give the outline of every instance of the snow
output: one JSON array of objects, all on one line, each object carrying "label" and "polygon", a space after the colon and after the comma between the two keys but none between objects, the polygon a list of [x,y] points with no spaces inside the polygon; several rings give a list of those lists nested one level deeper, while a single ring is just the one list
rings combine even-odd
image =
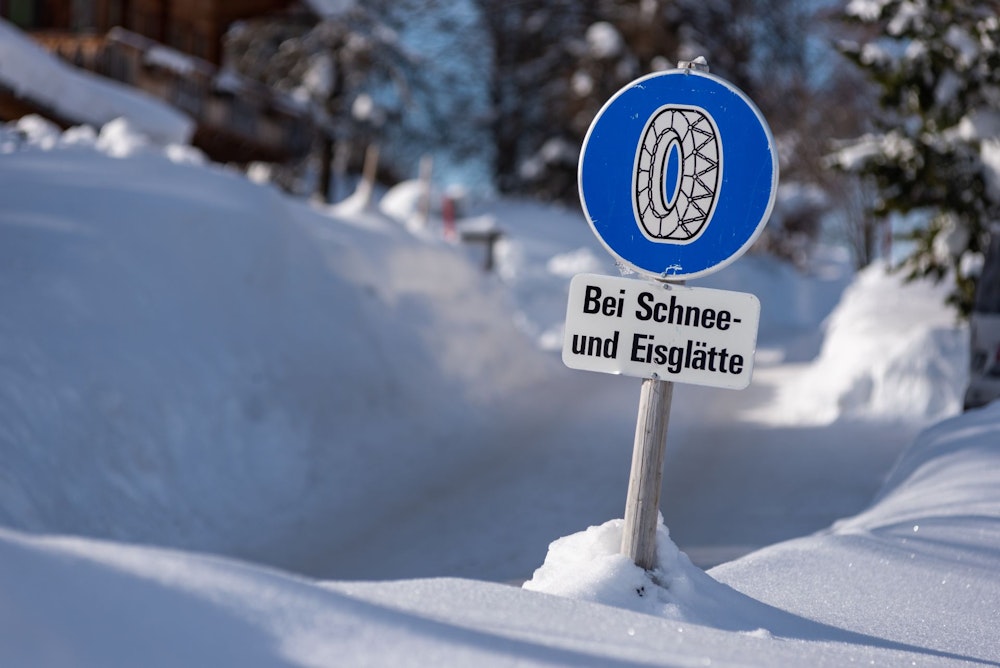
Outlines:
[{"label": "snow", "polygon": [[[845,665],[854,661],[898,665],[960,665],[916,647],[862,642],[863,638],[802,619],[789,637],[772,637],[766,630],[730,631],[487,583],[448,579],[379,583],[314,583],[293,576],[208,557],[77,539],[27,537],[3,532],[0,542],[4,567],[0,579],[4,592],[20,593],[23,606],[16,610],[2,607],[7,637],[0,650],[5,665],[102,665],[381,666],[471,665],[500,666],[717,665],[747,665],[749,658],[759,665]],[[99,600],[100,614],[94,614],[94,602]]]},{"label": "snow", "polygon": [[357,7],[357,2],[354,0],[308,0],[309,7],[320,16],[329,19],[336,18],[348,13]]},{"label": "snow", "polygon": [[418,230],[411,227],[420,194],[411,181],[370,207],[310,205],[202,159],[187,147],[150,140],[132,118],[63,132],[35,117],[0,129],[0,453],[0,666],[274,666],[955,665],[1000,662],[995,623],[1000,613],[1000,406],[958,414],[965,364],[965,337],[933,284],[906,284],[877,266],[852,276],[844,253],[821,248],[805,274],[762,255],[750,254],[697,285],[754,292],[763,305],[754,382],[744,393],[678,385],[672,410],[656,570],[646,573],[617,554],[638,391],[634,379],[566,370],[557,360],[568,284],[576,272],[619,273],[577,211],[513,200],[473,203],[465,213],[502,230],[495,275],[481,272],[478,249],[444,240],[436,212]]},{"label": "snow", "polygon": [[[712,571],[712,575],[760,601],[783,608],[792,605],[806,617],[890,643],[933,649],[932,656],[996,663],[995,621],[1000,610],[1000,591],[995,577],[1000,541],[997,519],[1000,497],[995,477],[1000,468],[1000,406],[994,405],[939,423],[922,434],[898,462],[873,505],[861,514],[841,521],[820,535],[785,543]],[[801,577],[810,582],[810,596],[804,596],[796,583]],[[953,617],[951,609],[963,610]]]},{"label": "snow", "polygon": [[613,58],[621,54],[623,46],[622,37],[614,26],[608,22],[600,21],[589,26],[586,32],[586,39],[588,51],[593,58],[600,60]]},{"label": "snow", "polygon": [[984,166],[984,176],[986,180],[986,184],[987,192],[992,199],[1000,200],[1000,137],[992,137],[983,140],[980,150],[982,159]]},{"label": "snow", "polygon": [[376,106],[373,99],[368,94],[360,94],[355,99],[352,105],[352,115],[357,120],[367,122],[377,127],[384,123],[384,112]]},{"label": "snow", "polygon": [[574,72],[571,81],[571,89],[574,95],[581,98],[591,94],[595,86],[594,78],[587,72],[582,70]]},{"label": "snow", "polygon": [[963,85],[961,78],[955,73],[949,70],[942,74],[935,87],[934,98],[937,106],[942,107],[954,102]]},{"label": "snow", "polygon": [[946,43],[953,47],[958,55],[957,61],[958,67],[967,68],[980,56],[981,47],[972,36],[965,30],[958,26],[953,25],[948,27],[944,38]]},{"label": "snow", "polygon": [[871,21],[877,19],[884,7],[889,4],[889,0],[849,0],[845,13],[849,16],[854,16],[866,21]]},{"label": "snow", "polygon": [[[480,424],[495,397],[540,380],[547,367],[512,325],[491,314],[503,312],[501,298],[463,258],[409,242],[408,234],[362,225],[330,225],[328,219],[232,173],[172,161],[157,153],[100,152],[100,146],[58,145],[47,151],[30,143],[4,158],[5,207],[3,353],[3,443],[21,444],[0,487],[3,522],[14,526],[156,542],[161,527],[177,524],[171,544],[260,556],[283,549],[267,543],[296,523],[318,530],[332,511],[363,532],[366,519],[350,520],[351,509],[366,502],[374,514],[391,514],[423,471],[443,470],[477,454],[452,433],[471,421]],[[395,451],[395,444],[416,438],[436,445],[437,457],[427,459],[419,449]],[[40,496],[32,480],[15,472],[30,470],[61,485]],[[349,478],[331,485],[320,471],[353,471]],[[386,476],[380,469],[390,464],[408,472]],[[191,469],[183,463],[198,452]]]},{"label": "snow", "polygon": [[19,95],[29,94],[32,99],[59,113],[65,118],[99,127],[122,116],[158,144],[188,143],[194,131],[194,123],[187,116],[135,89],[67,65],[41,48],[8,22],[0,19],[0,83]]},{"label": "snow", "polygon": [[[860,273],[824,324],[825,336],[819,356],[795,379],[780,388],[778,400],[756,413],[762,419],[827,424],[843,417],[877,416],[881,418],[916,419],[939,419],[956,413],[961,407],[960,399],[967,381],[966,369],[967,347],[964,330],[957,327],[954,315],[940,308],[946,294],[946,286],[929,283],[905,283],[899,274],[887,274],[883,266],[873,265]],[[886,313],[886,303],[895,301],[891,315]]]},{"label": "snow", "polygon": [[[781,614],[769,611],[755,601],[716,581],[691,563],[690,559],[672,542],[662,519],[657,530],[658,565],[648,573],[619,552],[622,540],[623,520],[617,519],[558,540],[551,544],[543,564],[523,586],[524,590],[540,592],[608,605],[668,619],[729,630],[754,631],[762,629],[770,621],[779,625],[786,621]],[[779,631],[773,623],[767,634]]]},{"label": "snow", "polygon": [[172,71],[180,75],[190,75],[205,67],[207,63],[201,65],[191,57],[174,49],[157,44],[152,44],[143,55],[144,63]]},{"label": "snow", "polygon": [[303,87],[308,93],[307,98],[319,101],[325,100],[329,98],[334,88],[335,65],[329,54],[321,53],[313,56],[310,60],[310,64],[303,78]]},{"label": "snow", "polygon": [[919,31],[924,18],[923,3],[915,3],[908,0],[903,0],[895,9],[895,13],[888,22],[886,30],[888,34],[898,36],[902,35],[908,31]]}]

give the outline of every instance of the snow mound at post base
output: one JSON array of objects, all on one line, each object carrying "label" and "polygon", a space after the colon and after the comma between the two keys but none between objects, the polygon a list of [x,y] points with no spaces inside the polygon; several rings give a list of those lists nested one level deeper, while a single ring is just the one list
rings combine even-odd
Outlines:
[{"label": "snow mound at post base", "polygon": [[714,580],[698,567],[673,543],[661,515],[657,530],[657,566],[651,571],[646,571],[619,552],[625,520],[617,519],[556,540],[550,546],[544,563],[522,587],[527,590],[602,604],[682,622],[706,625],[725,630],[749,632],[764,636],[802,632],[802,620],[760,603]]}]

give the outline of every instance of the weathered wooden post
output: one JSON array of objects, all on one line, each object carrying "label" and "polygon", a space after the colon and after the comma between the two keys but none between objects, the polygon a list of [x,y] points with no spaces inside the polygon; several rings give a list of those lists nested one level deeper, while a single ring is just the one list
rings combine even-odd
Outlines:
[{"label": "weathered wooden post", "polygon": [[642,381],[625,512],[621,551],[639,566],[651,571],[656,565],[656,536],[666,440],[674,383],[656,378],[647,378]]}]

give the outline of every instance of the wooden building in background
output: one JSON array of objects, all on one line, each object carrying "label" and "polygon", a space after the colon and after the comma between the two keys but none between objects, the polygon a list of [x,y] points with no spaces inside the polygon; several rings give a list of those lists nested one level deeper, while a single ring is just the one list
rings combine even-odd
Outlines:
[{"label": "wooden building in background", "polygon": [[234,81],[234,74],[220,71],[225,33],[234,22],[282,11],[297,3],[293,0],[0,0],[0,17],[21,28],[49,50],[75,65],[145,91],[186,112],[198,124],[193,142],[213,159],[225,162],[249,162],[254,160],[282,162],[302,157],[310,149],[313,131],[306,113],[275,92],[251,81]]},{"label": "wooden building in background", "polygon": [[27,31],[50,31],[77,34],[93,33],[102,34],[117,26],[126,29],[187,54],[201,58],[216,65],[220,64],[222,53],[222,38],[229,26],[236,21],[282,10],[293,4],[293,0],[0,0],[0,16]]}]

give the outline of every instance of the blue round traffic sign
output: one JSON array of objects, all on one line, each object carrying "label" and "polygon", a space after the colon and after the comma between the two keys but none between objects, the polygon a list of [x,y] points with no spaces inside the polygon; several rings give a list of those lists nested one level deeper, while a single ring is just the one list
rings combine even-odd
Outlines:
[{"label": "blue round traffic sign", "polygon": [[773,137],[760,112],[741,90],[718,77],[689,68],[649,74],[620,89],[602,108],[591,125],[583,145],[578,172],[581,201],[590,226],[612,255],[639,272],[679,280],[704,276],[726,266],[745,252],[759,235],[772,212],[778,181],[778,162]]}]

